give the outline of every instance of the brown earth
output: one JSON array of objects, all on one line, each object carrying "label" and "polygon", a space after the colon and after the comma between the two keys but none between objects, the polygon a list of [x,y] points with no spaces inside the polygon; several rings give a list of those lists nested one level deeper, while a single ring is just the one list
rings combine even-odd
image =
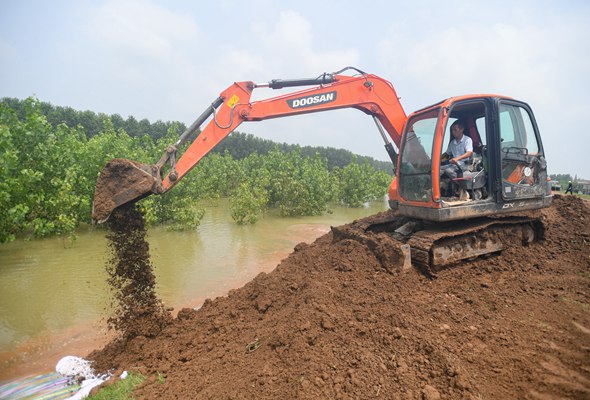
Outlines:
[{"label": "brown earth", "polygon": [[149,171],[151,167],[128,159],[111,159],[101,171],[99,178],[96,184],[94,196],[92,215],[93,220],[99,222],[104,222],[116,207],[135,200],[152,191],[156,181]]},{"label": "brown earth", "polygon": [[497,256],[469,261],[441,272],[432,280],[412,269],[403,273],[387,271],[368,244],[346,238],[334,241],[331,232],[310,245],[302,244],[271,273],[258,275],[253,281],[221,298],[206,301],[198,311],[184,309],[156,335],[122,338],[89,355],[98,370],[113,369],[139,371],[150,377],[135,393],[135,398],[158,399],[340,399],[441,399],[535,399],[590,398],[590,208],[575,196],[556,196],[552,206],[541,213],[546,227],[545,241],[525,247],[510,247]]},{"label": "brown earth", "polygon": [[123,339],[127,340],[137,336],[154,337],[170,322],[171,316],[157,295],[155,288],[156,282],[149,254],[149,245],[146,239],[146,228],[143,216],[134,204],[127,204],[114,210],[108,220],[109,232],[107,236],[112,256],[107,264],[108,282],[114,291],[114,313],[108,320],[109,327],[121,333]]}]

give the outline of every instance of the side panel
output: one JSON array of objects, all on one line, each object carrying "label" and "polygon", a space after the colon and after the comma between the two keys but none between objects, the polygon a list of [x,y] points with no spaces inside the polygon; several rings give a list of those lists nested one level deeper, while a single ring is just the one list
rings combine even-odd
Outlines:
[{"label": "side panel", "polygon": [[[539,209],[547,207],[551,204],[552,196],[545,196],[541,198],[514,201],[505,203],[483,202],[477,203],[473,202],[458,206],[439,208],[431,208],[416,206],[405,204],[399,204],[397,207],[401,215],[423,220],[439,222],[469,219],[486,216],[507,214]],[[390,208],[394,208],[394,203]]]}]

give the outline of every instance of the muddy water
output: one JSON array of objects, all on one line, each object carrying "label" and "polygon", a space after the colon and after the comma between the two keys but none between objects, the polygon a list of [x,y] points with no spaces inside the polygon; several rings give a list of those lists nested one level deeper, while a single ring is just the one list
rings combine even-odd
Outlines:
[{"label": "muddy water", "polygon": [[[51,367],[61,356],[69,354],[84,355],[107,340],[106,324],[111,296],[106,281],[105,264],[108,254],[105,230],[87,228],[78,233],[78,239],[71,246],[59,238],[31,241],[18,241],[0,246],[0,381],[28,373],[35,373]],[[302,241],[310,242],[329,230],[329,225],[338,225],[387,209],[386,202],[375,203],[364,209],[334,208],[334,213],[317,217],[281,218],[268,214],[253,226],[239,226],[231,220],[227,203],[222,201],[207,207],[204,219],[196,232],[171,232],[161,228],[150,229],[148,239],[157,282],[157,293],[167,306],[178,308],[185,306],[198,306],[207,298],[223,295],[230,289],[241,286],[259,273],[271,271],[281,259],[288,255],[296,244]]]}]

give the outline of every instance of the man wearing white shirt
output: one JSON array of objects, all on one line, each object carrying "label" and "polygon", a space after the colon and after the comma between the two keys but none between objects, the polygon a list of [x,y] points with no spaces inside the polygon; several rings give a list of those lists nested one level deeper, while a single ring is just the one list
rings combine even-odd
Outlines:
[{"label": "man wearing white shirt", "polygon": [[450,158],[447,164],[440,167],[441,182],[445,177],[451,180],[457,178],[462,171],[466,170],[473,154],[473,143],[471,138],[464,134],[466,126],[462,120],[456,120],[451,126],[451,133],[453,137],[446,151],[446,155]]}]

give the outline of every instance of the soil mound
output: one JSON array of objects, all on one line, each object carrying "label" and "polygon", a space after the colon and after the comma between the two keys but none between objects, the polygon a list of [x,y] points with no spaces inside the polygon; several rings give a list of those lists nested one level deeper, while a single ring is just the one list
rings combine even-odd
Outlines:
[{"label": "soil mound", "polygon": [[115,314],[108,319],[109,327],[119,331],[126,340],[137,336],[148,337],[154,337],[172,320],[171,316],[157,296],[155,288],[155,277],[149,254],[149,245],[146,239],[146,230],[144,220],[142,215],[133,204],[115,209],[108,221],[110,231],[107,235],[112,255],[107,265],[107,271],[109,275],[108,282],[113,290],[115,302],[114,306]]},{"label": "soil mound", "polygon": [[[199,310],[184,309],[156,335],[143,335],[117,340],[90,355],[98,369],[135,369],[152,377],[134,393],[136,398],[311,399],[381,399],[590,398],[590,209],[575,196],[556,196],[552,206],[541,213],[546,229],[544,242],[504,250],[501,255],[469,261],[439,273],[437,279],[430,279],[412,269],[402,273],[385,270],[380,253],[360,241],[329,233],[309,245],[303,243],[271,273],[258,275],[253,281],[221,298],[206,301]],[[154,377],[159,373],[165,378],[163,383]],[[351,224],[367,224],[366,219]]]}]

